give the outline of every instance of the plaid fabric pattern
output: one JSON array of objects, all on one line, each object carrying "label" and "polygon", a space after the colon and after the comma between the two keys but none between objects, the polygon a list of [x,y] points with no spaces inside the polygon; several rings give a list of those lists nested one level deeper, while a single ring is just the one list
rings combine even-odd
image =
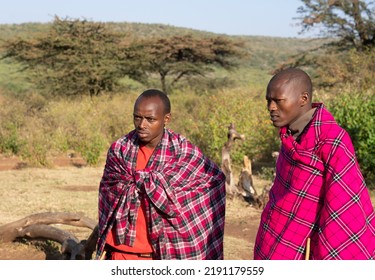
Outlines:
[{"label": "plaid fabric pattern", "polygon": [[268,203],[263,211],[254,249],[254,259],[279,259],[296,260],[305,258],[307,238],[311,237],[311,248],[309,259],[326,260],[332,259],[353,260],[375,259],[375,215],[368,191],[355,156],[353,145],[347,132],[337,125],[332,115],[320,104],[313,104],[314,107],[318,107],[312,120],[301,135],[298,141],[288,134],[286,126],[280,129],[280,136],[282,144],[277,164],[276,177],[270,192]]},{"label": "plaid fabric pattern", "polygon": [[161,142],[155,150],[144,170],[135,171],[137,153],[139,148],[137,141],[137,134],[133,131],[113,143],[108,151],[107,160],[100,186],[99,197],[99,234],[97,258],[102,254],[107,233],[116,223],[116,231],[115,238],[117,243],[132,246],[135,238],[135,227],[138,210],[142,199],[146,204],[146,216],[151,242],[157,258],[164,259],[223,259],[223,242],[225,207],[225,177],[221,170],[198,149],[185,138],[166,128]]}]

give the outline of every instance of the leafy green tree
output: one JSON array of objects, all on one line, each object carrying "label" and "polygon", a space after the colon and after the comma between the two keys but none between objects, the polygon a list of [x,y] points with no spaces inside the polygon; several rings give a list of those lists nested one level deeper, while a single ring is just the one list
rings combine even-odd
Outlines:
[{"label": "leafy green tree", "polygon": [[120,63],[125,57],[126,52],[120,51],[121,47],[122,35],[113,33],[106,29],[103,23],[90,22],[85,20],[79,20],[61,19],[56,16],[53,23],[47,33],[33,39],[18,39],[6,41],[4,46],[5,52],[3,58],[12,58],[26,66],[23,68],[31,70],[33,82],[41,89],[52,95],[67,96],[88,95],[92,96],[97,95],[103,91],[113,91],[116,87],[116,82],[120,77],[124,75],[124,68],[119,72]]},{"label": "leafy green tree", "polygon": [[332,44],[341,48],[346,49],[355,47],[358,51],[369,47],[372,48],[375,46],[375,6],[374,1],[348,0],[302,0],[304,5],[298,8],[297,12],[302,16],[296,18],[302,20],[302,29],[301,33],[307,33],[318,27],[321,36],[335,38]]},{"label": "leafy green tree", "polygon": [[182,79],[195,76],[200,76],[204,77],[209,73],[214,71],[215,67],[218,67],[230,70],[237,66],[237,59],[244,55],[241,49],[241,43],[233,41],[227,38],[219,36],[218,37],[200,38],[194,37],[190,35],[185,35],[181,36],[175,36],[164,38],[152,38],[142,40],[133,44],[133,49],[138,49],[140,58],[143,75],[139,75],[137,79],[146,84],[156,75],[159,77],[161,87],[164,92],[169,92],[174,85]]},{"label": "leafy green tree", "polygon": [[367,90],[374,84],[370,82],[374,77],[375,56],[373,55],[375,44],[375,1],[347,0],[301,0],[305,4],[296,11],[302,16],[297,18],[301,20],[302,29],[301,33],[307,33],[317,28],[320,30],[320,34],[326,39],[317,49],[301,53],[278,66],[275,72],[288,67],[303,67],[311,73],[315,81],[317,87],[335,88],[340,90],[348,84],[356,84],[361,89]]}]

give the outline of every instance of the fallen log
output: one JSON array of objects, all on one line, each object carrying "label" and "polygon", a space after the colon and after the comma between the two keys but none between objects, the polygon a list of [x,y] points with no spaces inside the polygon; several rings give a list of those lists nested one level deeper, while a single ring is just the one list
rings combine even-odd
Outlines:
[{"label": "fallen log", "polygon": [[[91,259],[92,255],[96,248],[96,242],[98,235],[98,230],[96,222],[80,213],[54,212],[46,212],[34,214],[13,222],[0,226],[0,242],[12,242],[19,238],[25,237],[31,239],[39,239],[56,241],[61,244],[61,252],[63,256],[63,259]],[[74,234],[68,231],[51,226],[51,224],[62,224],[88,228],[93,230],[88,239],[80,241]]]}]

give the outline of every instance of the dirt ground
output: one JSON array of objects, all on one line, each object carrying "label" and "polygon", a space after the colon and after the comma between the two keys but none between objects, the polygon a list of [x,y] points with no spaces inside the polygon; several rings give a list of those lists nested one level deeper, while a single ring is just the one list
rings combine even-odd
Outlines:
[{"label": "dirt ground", "polygon": [[[241,198],[227,199],[225,232],[224,243],[224,253],[225,259],[232,260],[251,260],[253,257],[253,245],[256,233],[258,227],[261,210],[256,209],[251,206]],[[0,260],[52,260],[61,259],[61,255],[58,247],[50,242],[46,242],[23,240],[10,243],[0,243]],[[78,178],[87,176],[88,170],[85,166],[85,162],[79,158],[74,159],[63,156],[53,159],[54,166],[68,168],[68,173],[76,172]],[[13,171],[16,172],[28,167],[25,163],[14,157],[0,157],[0,172],[9,172],[5,176],[1,178],[8,177]],[[70,181],[68,186],[63,187],[71,192],[80,191],[84,191],[97,192],[97,186],[88,186],[86,182],[82,182],[78,179],[75,183]],[[58,172],[54,169],[54,180],[65,180],[59,177],[64,177],[65,172]],[[81,235],[90,234],[82,229],[77,228],[73,230],[74,234],[82,230]],[[265,182],[258,181],[255,177],[255,184],[265,184]],[[102,173],[102,166],[96,170],[97,174]],[[0,184],[6,184],[5,179],[0,179]],[[0,219],[0,226],[5,223]],[[43,171],[48,173],[48,169]]]}]

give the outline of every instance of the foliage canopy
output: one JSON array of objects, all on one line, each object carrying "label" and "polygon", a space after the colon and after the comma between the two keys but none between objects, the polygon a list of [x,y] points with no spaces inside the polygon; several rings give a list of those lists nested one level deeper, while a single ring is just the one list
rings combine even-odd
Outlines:
[{"label": "foliage canopy", "polygon": [[87,94],[91,96],[97,95],[104,90],[112,91],[116,85],[116,81],[122,74],[118,69],[118,62],[121,58],[121,54],[118,47],[121,41],[121,37],[107,30],[103,24],[86,21],[63,19],[56,17],[48,33],[37,38],[31,39],[19,39],[7,41],[4,47],[6,51],[3,58],[10,57],[24,64],[26,68],[32,70],[32,80],[42,89],[53,95],[82,95]]},{"label": "foliage canopy", "polygon": [[[367,90],[373,86],[373,82],[375,70],[375,58],[374,54],[375,40],[375,1],[347,0],[302,0],[304,5],[298,8],[298,12],[301,16],[296,19],[301,20],[302,29],[301,33],[308,33],[318,28],[321,36],[326,37],[328,41],[313,51],[303,52],[295,56],[280,64],[275,72],[288,67],[299,67],[306,68],[314,78],[316,87],[328,87],[332,89],[340,90],[348,84],[355,83],[360,89]],[[361,76],[361,80],[357,79]]]},{"label": "foliage canopy", "polygon": [[111,32],[105,24],[83,20],[61,19],[56,17],[47,34],[36,38],[9,40],[4,45],[5,53],[2,58],[12,58],[25,65],[25,69],[32,70],[34,82],[41,88],[54,95],[87,95],[94,96],[99,94],[103,91],[114,91],[120,79],[127,76],[148,86],[151,77],[157,75],[160,79],[160,86],[166,93],[182,78],[192,76],[203,76],[207,73],[213,71],[213,67],[219,67],[229,70],[236,66],[236,59],[242,55],[240,50],[241,44],[220,36],[204,38],[195,37],[188,35],[143,39],[138,41],[128,34]]},{"label": "foliage canopy", "polygon": [[240,58],[243,54],[241,50],[242,45],[239,41],[237,42],[221,36],[202,38],[195,37],[189,34],[180,36],[179,35],[161,38],[147,38],[137,42],[132,45],[133,49],[137,49],[143,75],[138,75],[138,81],[148,84],[153,77],[158,76],[161,89],[167,93],[182,79],[194,76],[206,76],[206,74],[214,71],[214,67],[218,67],[230,70],[237,66],[236,59]]},{"label": "foliage canopy", "polygon": [[336,38],[339,40],[335,40],[331,43],[343,49],[349,49],[354,47],[359,50],[375,46],[375,5],[374,1],[349,0],[302,0],[304,5],[298,8],[297,12],[302,16],[296,18],[302,20],[302,34],[313,30],[311,29],[319,28],[320,34],[326,37]]}]

